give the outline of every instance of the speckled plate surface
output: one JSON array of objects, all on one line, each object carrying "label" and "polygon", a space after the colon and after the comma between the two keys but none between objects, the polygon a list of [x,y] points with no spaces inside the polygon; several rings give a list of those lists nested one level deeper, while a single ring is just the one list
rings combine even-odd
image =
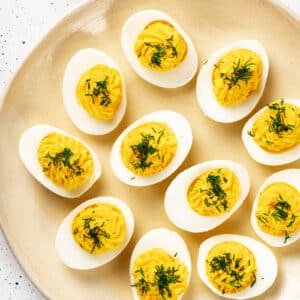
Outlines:
[{"label": "speckled plate surface", "polygon": [[[236,233],[250,236],[260,240],[253,231],[250,224],[250,215],[253,201],[260,186],[268,175],[285,167],[270,167],[259,165],[251,159],[244,148],[241,138],[241,130],[246,119],[234,124],[225,125],[216,123],[205,117],[197,104],[195,93],[195,79],[184,87],[174,90],[166,90],[150,85],[137,76],[130,67],[121,50],[120,34],[123,23],[133,12],[146,8],[161,9],[174,18],[192,38],[202,62],[215,50],[237,39],[257,39],[266,47],[270,60],[270,74],[263,97],[255,111],[271,100],[279,97],[300,98],[299,84],[300,46],[300,22],[277,5],[264,0],[158,1],[143,1],[125,0],[121,1],[96,0],[86,2],[74,10],[54,27],[33,51],[18,71],[7,91],[0,116],[0,170],[0,222],[13,251],[28,274],[46,296],[52,299],[88,299],[125,300],[131,298],[128,271],[130,254],[137,240],[149,229],[163,226],[178,231],[186,241],[191,254],[193,267],[191,283],[183,299],[217,299],[199,279],[196,272],[196,262],[199,245],[203,240],[213,235],[223,233]],[[115,179],[109,164],[109,156],[112,144],[120,132],[135,120],[146,114],[159,109],[170,109],[182,113],[191,123],[194,136],[194,142],[191,152],[177,173],[194,164],[213,159],[231,159],[243,164],[249,171],[252,185],[250,193],[244,204],[226,223],[210,232],[201,234],[191,234],[175,228],[165,215],[163,204],[164,192],[175,174],[161,183],[149,187],[139,188],[129,187]],[[124,119],[115,131],[106,136],[94,137],[83,134],[72,124],[63,107],[62,94],[62,79],[66,64],[75,52],[86,47],[95,47],[109,53],[124,72],[127,85],[128,108]],[[136,220],[136,229],[132,240],[124,252],[109,265],[90,271],[77,271],[69,269],[60,262],[55,252],[54,243],[56,232],[61,221],[75,206],[87,199],[104,195],[110,195],[125,200],[132,209]],[[29,127],[40,123],[48,123],[80,137],[95,149],[103,165],[103,175],[89,191],[80,198],[75,200],[61,198],[42,187],[25,169],[18,158],[17,147],[21,133]],[[300,292],[300,248],[298,242],[283,249],[273,249],[279,263],[279,273],[274,285],[258,299],[298,299]],[[286,166],[290,168],[300,168],[300,161]]]}]

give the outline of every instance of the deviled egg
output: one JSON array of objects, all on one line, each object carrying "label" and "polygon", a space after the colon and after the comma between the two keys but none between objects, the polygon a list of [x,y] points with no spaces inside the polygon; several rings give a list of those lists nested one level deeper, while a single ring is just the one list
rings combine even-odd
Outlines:
[{"label": "deviled egg", "polygon": [[284,247],[296,241],[300,238],[300,169],[287,169],[273,174],[262,184],[255,199],[251,215],[251,223],[253,228],[257,235],[273,247]]},{"label": "deviled egg", "polygon": [[71,268],[83,270],[95,268],[103,265],[111,261],[122,252],[129,242],[132,236],[134,229],[134,220],[133,215],[129,207],[122,201],[116,198],[110,197],[97,197],[81,204],[69,213],[62,222],[57,232],[55,245],[58,256],[64,264]]},{"label": "deviled egg", "polygon": [[274,166],[286,164],[294,161],[300,158],[300,100],[288,99],[284,99],[282,98],[271,103],[257,112],[254,116],[250,118],[244,126],[242,132],[242,139],[247,151],[254,160],[261,164]]},{"label": "deviled egg", "polygon": [[248,299],[259,295],[266,291],[273,283],[276,278],[278,269],[276,257],[269,248],[253,239],[245,236],[229,234],[224,234],[211,237],[206,240],[200,245],[197,264],[199,276],[206,286],[219,296],[230,299]]},{"label": "deviled egg", "polygon": [[74,55],[69,62],[66,68],[63,81],[63,96],[65,108],[67,113],[75,125],[82,131],[88,134],[97,135],[103,135],[108,133],[115,129],[122,119],[125,113],[127,101],[126,97],[125,82],[120,69],[112,59],[105,53],[95,49],[90,48],[81,50]]},{"label": "deviled egg", "polygon": [[164,206],[167,215],[174,225],[182,229],[192,232],[204,232],[212,229],[218,226],[227,220],[241,205],[247,196],[249,191],[250,185],[249,176],[247,170],[239,164],[231,161],[223,160],[215,160],[206,162],[193,166],[179,174],[170,184],[166,192]]},{"label": "deviled egg", "polygon": [[37,125],[24,132],[19,143],[19,156],[24,165],[31,174],[37,180],[43,185],[51,191],[63,197],[70,198],[78,197],[87,191],[101,175],[101,166],[98,158],[94,151],[85,143],[78,138],[74,137],[67,133],[59,129],[49,125]]},{"label": "deviled egg", "polygon": [[169,88],[174,88],[182,86],[191,80],[194,76],[197,70],[198,64],[198,57],[194,46],[190,38],[179,25],[169,16],[163,12],[156,10],[142,10],[132,15],[123,26],[121,40],[123,50],[131,66],[140,77],[152,84],[160,87]]},{"label": "deviled egg", "polygon": [[218,122],[227,123],[235,122],[247,116],[254,108],[262,96],[268,75],[269,67],[268,57],[266,52],[262,45],[256,40],[240,40],[232,43],[217,51],[205,62],[200,71],[197,79],[196,92],[198,102],[205,115]]},{"label": "deviled egg", "polygon": [[110,159],[112,169],[115,175],[124,183],[135,186],[144,186],[153,184],[161,181],[173,173],[180,165],[188,154],[192,144],[192,134],[190,126],[187,120],[181,114],[171,111],[159,111],[148,114],[136,121],[123,131],[114,144],[112,148]]},{"label": "deviled egg", "polygon": [[138,242],[135,247],[131,256],[129,271],[133,298],[134,300],[151,299],[181,299],[188,287],[191,275],[191,261],[188,249],[183,239],[176,232],[162,228],[158,228],[147,232]]}]

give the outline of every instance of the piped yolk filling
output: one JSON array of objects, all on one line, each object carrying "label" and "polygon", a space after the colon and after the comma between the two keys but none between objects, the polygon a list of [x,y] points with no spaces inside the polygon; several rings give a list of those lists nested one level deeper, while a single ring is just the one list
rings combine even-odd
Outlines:
[{"label": "piped yolk filling", "polygon": [[122,81],[121,76],[117,70],[104,65],[98,64],[86,71],[81,77],[77,85],[76,92],[77,99],[80,104],[91,117],[101,120],[110,121],[114,118],[122,99]]},{"label": "piped yolk filling", "polygon": [[194,211],[203,216],[218,216],[230,211],[235,204],[240,194],[240,184],[236,175],[230,170],[226,168],[219,168],[206,171],[196,178],[190,185],[187,191],[187,199],[190,206]]},{"label": "piped yolk filling", "polygon": [[72,235],[75,240],[82,249],[92,254],[98,254],[117,249],[124,242],[126,235],[126,223],[125,218],[121,210],[115,205],[108,203],[98,203],[89,206],[83,209],[77,214],[72,223]]},{"label": "piped yolk filling", "polygon": [[229,52],[220,59],[215,65],[213,72],[212,79],[214,95],[219,103],[224,106],[233,106],[245,102],[252,93],[258,90],[260,85],[263,67],[261,59],[259,55],[252,51],[247,49],[238,49]]},{"label": "piped yolk filling", "polygon": [[168,71],[175,68],[177,66],[183,61],[187,53],[187,45],[180,33],[176,30],[172,24],[162,20],[157,20],[148,24],[136,39],[134,47],[135,53],[141,65],[152,70],[161,71]]},{"label": "piped yolk filling", "polygon": [[53,132],[46,135],[41,141],[38,147],[38,151],[37,156],[43,172],[45,176],[46,176],[56,184],[67,189],[73,189],[85,184],[92,174],[94,168],[94,164],[92,156],[89,150],[80,142],[68,136]]}]

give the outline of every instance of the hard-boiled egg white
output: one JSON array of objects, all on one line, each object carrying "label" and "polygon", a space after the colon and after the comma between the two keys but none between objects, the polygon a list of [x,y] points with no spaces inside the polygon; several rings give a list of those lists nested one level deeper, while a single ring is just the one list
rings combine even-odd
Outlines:
[{"label": "hard-boiled egg white", "polygon": [[[273,253],[268,247],[249,237],[240,235],[228,234],[223,234],[214,236],[206,240],[200,245],[197,262],[198,274],[201,279],[208,288],[213,292],[219,296],[230,299],[246,299],[258,296],[267,290],[272,285],[276,278],[278,269],[276,258]],[[206,258],[211,249],[218,244],[226,241],[239,242],[248,248],[253,254],[255,258],[257,267],[256,280],[255,284],[251,287],[250,286],[238,293],[224,294],[213,286],[210,282],[206,274],[206,267],[205,269]]]},{"label": "hard-boiled egg white", "polygon": [[[300,143],[294,147],[283,152],[277,153],[268,152],[262,148],[254,141],[253,137],[249,134],[257,117],[261,115],[265,109],[265,107],[261,109],[248,120],[244,126],[242,132],[242,139],[247,151],[252,158],[256,161],[261,164],[273,166],[277,166],[287,164],[297,160],[300,158]],[[285,102],[296,106],[300,106],[300,101],[293,99],[284,99]]]},{"label": "hard-boiled egg white", "polygon": [[[144,252],[148,251],[154,248],[160,248],[166,251],[171,256],[175,255],[180,261],[186,265],[188,271],[187,284],[188,285],[190,280],[192,268],[191,265],[191,261],[189,251],[184,241],[181,236],[177,233],[168,229],[163,228],[159,228],[148,231],[146,234],[145,233],[136,245],[131,255],[129,271],[130,277],[130,282],[133,283],[134,279],[132,272],[133,267],[135,258]],[[138,295],[135,287],[132,287],[132,294],[134,300],[140,300]],[[182,294],[178,299],[179,300],[184,296]]]},{"label": "hard-boiled egg white", "polygon": [[[196,94],[199,105],[204,113],[207,116],[215,121],[225,123],[231,123],[240,120],[249,114],[254,108],[262,96],[268,75],[269,67],[268,57],[266,52],[262,45],[257,40],[239,40],[227,45],[210,56],[201,68],[197,79],[196,90]],[[229,107],[222,106],[217,100],[214,93],[212,79],[215,66],[221,58],[229,52],[239,49],[248,49],[258,54],[261,58],[263,65],[262,75],[260,84],[258,90],[249,95],[249,96],[245,102]]]},{"label": "hard-boiled egg white", "polygon": [[[190,150],[193,138],[191,128],[187,120],[183,116],[176,112],[164,110],[160,111],[157,111],[144,116],[133,123],[121,133],[113,145],[110,160],[111,166],[114,173],[121,181],[129,185],[136,186],[145,186],[157,183],[163,180],[169,176],[179,167],[186,157]],[[149,176],[139,176],[131,172],[124,164],[121,157],[120,152],[121,143],[124,138],[131,130],[144,123],[153,121],[165,123],[172,129],[176,136],[178,142],[177,151],[171,162],[163,170],[156,174]]]},{"label": "hard-boiled egg white", "polygon": [[[95,152],[88,145],[78,138],[71,135],[55,127],[48,125],[37,125],[30,128],[24,132],[20,140],[19,145],[19,155],[21,160],[26,168],[31,174],[39,182],[51,191],[55,193],[60,196],[68,198],[75,198],[80,196],[88,190],[95,182],[99,178],[101,174],[101,167],[100,162]],[[41,166],[38,160],[38,149],[40,141],[48,134],[53,132],[59,133],[71,137],[80,142],[89,150],[92,156],[94,164],[93,172],[89,178],[86,183],[76,188],[69,190],[56,184],[51,180],[44,174]]]},{"label": "hard-boiled egg white", "polygon": [[[91,48],[87,48],[79,51],[71,58],[66,68],[63,81],[63,98],[66,111],[74,124],[82,131],[88,134],[95,135],[103,135],[108,133],[115,129],[123,118],[127,104],[125,81],[121,71],[112,58],[105,53],[99,50]],[[117,69],[122,79],[122,99],[119,107],[112,121],[106,121],[97,119],[90,116],[86,111],[78,102],[76,94],[76,87],[81,76],[88,70],[98,64],[106,65],[112,68]]]},{"label": "hard-boiled egg white", "polygon": [[252,227],[258,236],[271,246],[276,247],[283,247],[291,244],[297,241],[300,237],[300,229],[293,233],[289,235],[289,237],[284,243],[284,237],[272,235],[261,230],[257,223],[256,215],[255,213],[257,209],[258,201],[260,193],[269,185],[272,183],[280,182],[289,184],[294,187],[300,192],[300,169],[285,169],[287,170],[280,171],[273,174],[265,180],[265,181],[261,186],[254,201],[251,216],[251,223]]},{"label": "hard-boiled egg white", "polygon": [[[184,230],[192,232],[204,232],[212,229],[218,226],[227,220],[241,205],[247,196],[250,188],[250,182],[247,170],[239,164],[232,161],[224,160],[217,160],[213,161],[209,161],[193,166],[179,174],[171,183],[166,191],[164,204],[166,213],[169,218],[174,225]],[[237,177],[239,181],[241,190],[238,198],[235,204],[231,210],[224,214],[219,216],[202,216],[196,212],[190,207],[187,197],[187,191],[190,185],[198,176],[207,171],[216,168],[227,168],[233,172]]]},{"label": "hard-boiled egg white", "polygon": [[[196,50],[190,38],[180,26],[169,16],[163,12],[156,10],[143,10],[131,15],[124,25],[122,31],[121,42],[123,51],[131,66],[139,76],[148,82],[154,85],[165,88],[176,88],[184,85],[190,81],[194,76],[197,70],[198,64],[198,59]],[[149,23],[156,20],[161,20],[166,21],[172,25],[181,35],[187,44],[187,55],[180,65],[171,70],[164,72],[157,71],[149,69],[141,65],[134,51],[134,45],[137,37]]]},{"label": "hard-boiled egg white", "polygon": [[[131,239],[134,229],[134,218],[130,208],[122,201],[116,198],[106,196],[104,197],[99,197],[91,199],[81,204],[71,211],[65,218],[58,229],[56,237],[55,246],[58,256],[65,265],[74,269],[85,270],[95,268],[103,265],[109,262],[118,256],[125,248]],[[72,223],[74,218],[80,211],[86,207],[98,203],[105,203],[117,206],[122,212],[126,221],[126,236],[122,244],[117,249],[94,255],[89,253],[84,250],[77,244],[72,235]]]}]

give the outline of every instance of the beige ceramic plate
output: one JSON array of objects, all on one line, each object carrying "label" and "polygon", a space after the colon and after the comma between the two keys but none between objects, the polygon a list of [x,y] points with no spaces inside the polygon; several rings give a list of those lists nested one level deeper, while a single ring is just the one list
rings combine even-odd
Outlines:
[{"label": "beige ceramic plate", "polygon": [[[153,1],[127,0],[113,1],[100,0],[87,2],[73,11],[54,27],[27,59],[16,75],[7,92],[0,117],[0,170],[0,217],[1,225],[16,256],[29,275],[46,296],[52,299],[88,299],[125,300],[131,298],[129,284],[128,270],[130,254],[137,240],[149,229],[163,226],[178,231],[186,241],[191,254],[193,266],[192,280],[184,299],[217,299],[198,278],[196,270],[196,261],[199,244],[205,239],[215,234],[234,233],[247,235],[259,239],[250,227],[250,214],[253,201],[260,185],[271,173],[283,169],[258,165],[249,156],[243,146],[241,138],[241,129],[246,120],[227,125],[215,123],[204,116],[197,104],[195,96],[195,79],[184,87],[174,90],[166,90],[150,85],[137,76],[126,60],[120,48],[120,34],[122,25],[133,12],[147,8],[161,9],[173,17],[193,39],[202,63],[215,50],[237,39],[256,39],[262,42],[270,56],[270,73],[264,95],[256,110],[277,97],[300,98],[299,81],[300,51],[300,22],[283,12],[281,8],[266,1],[233,0],[187,1],[178,0]],[[166,217],[163,206],[164,192],[175,174],[163,182],[150,187],[134,188],[124,185],[113,176],[109,163],[109,156],[112,144],[120,132],[132,122],[145,114],[161,109],[171,109],[181,113],[190,120],[195,138],[191,152],[179,171],[197,163],[214,159],[231,159],[243,164],[250,172],[252,187],[249,197],[233,217],[220,227],[208,233],[193,234],[177,230]],[[67,63],[76,51],[86,47],[95,47],[109,53],[124,72],[127,85],[128,107],[125,117],[116,130],[107,136],[95,137],[86,135],[78,131],[65,112],[62,99],[62,78]],[[132,240],[124,252],[110,264],[92,271],[75,271],[67,268],[59,261],[54,248],[55,235],[60,223],[70,210],[83,201],[100,195],[110,195],[124,200],[131,206],[136,219],[136,230]],[[48,123],[80,137],[95,149],[103,165],[103,175],[85,195],[76,200],[60,198],[44,188],[25,170],[18,157],[17,146],[21,133],[28,127],[40,123]],[[280,271],[275,283],[260,299],[298,299],[300,292],[300,264],[299,242],[285,248],[273,250],[278,259]],[[300,168],[300,161],[286,166],[290,168]]]}]

